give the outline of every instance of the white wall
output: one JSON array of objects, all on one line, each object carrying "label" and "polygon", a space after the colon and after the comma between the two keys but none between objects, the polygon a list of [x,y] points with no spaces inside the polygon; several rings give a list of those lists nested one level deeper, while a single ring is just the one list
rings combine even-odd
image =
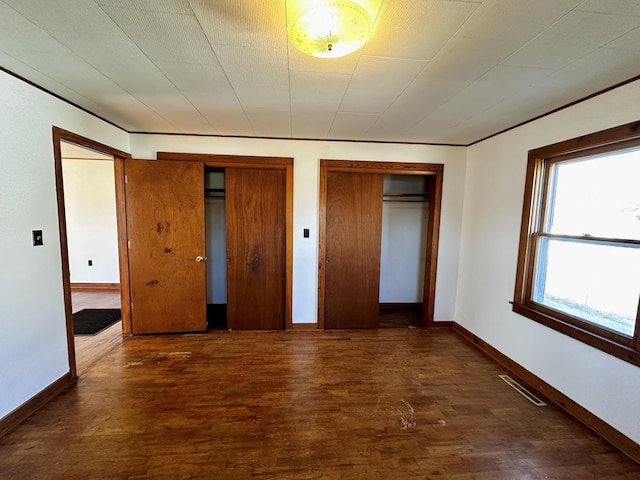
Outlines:
[{"label": "white wall", "polygon": [[[69,371],[61,270],[61,262],[53,152],[52,124],[125,151],[128,149],[128,134],[0,71],[0,159],[2,166],[0,180],[0,311],[0,419]],[[32,247],[31,232],[34,228],[43,230],[44,246]]]},{"label": "white wall", "polygon": [[[452,320],[455,301],[465,169],[465,149],[460,147],[333,142],[204,137],[148,135],[131,135],[132,156],[142,159],[155,159],[158,151],[173,152],[293,157],[294,161],[294,208],[293,283],[293,323],[317,323],[317,273],[319,182],[319,159],[444,163],[444,176],[438,269],[436,283],[435,320]],[[310,228],[310,238],[303,238],[303,228]]]},{"label": "white wall", "polygon": [[640,119],[640,82],[635,82],[480,143],[468,149],[459,279],[455,318],[457,322],[635,441],[640,444],[640,368],[634,366],[512,312],[510,302],[513,298],[527,156],[528,150]]},{"label": "white wall", "polygon": [[[116,211],[114,167],[112,160],[62,160],[63,172],[65,207],[71,283],[119,283],[118,249]],[[92,266],[88,266],[88,260],[92,260]]]},{"label": "white wall", "polygon": [[380,303],[421,303],[423,299],[426,252],[426,232],[428,221],[429,204],[408,202],[383,202],[380,274]]}]

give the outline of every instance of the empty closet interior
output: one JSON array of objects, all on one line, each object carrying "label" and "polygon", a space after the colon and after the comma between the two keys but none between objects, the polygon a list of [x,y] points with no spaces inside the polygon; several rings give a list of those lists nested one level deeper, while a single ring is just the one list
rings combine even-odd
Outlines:
[{"label": "empty closet interior", "polygon": [[423,175],[407,175],[385,174],[383,184],[381,253],[380,259],[379,318],[378,327],[401,327],[422,325],[421,313],[423,300],[429,207],[429,193],[428,177]]},{"label": "empty closet interior", "polygon": [[205,168],[205,236],[207,261],[206,266],[207,302],[207,328],[221,328],[226,329],[227,325],[226,315],[227,311],[227,270],[226,233],[225,172],[224,168]]}]

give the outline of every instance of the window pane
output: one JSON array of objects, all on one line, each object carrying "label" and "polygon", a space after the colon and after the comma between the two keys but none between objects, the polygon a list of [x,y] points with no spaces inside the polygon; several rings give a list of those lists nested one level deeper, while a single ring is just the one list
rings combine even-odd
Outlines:
[{"label": "window pane", "polygon": [[589,235],[597,237],[640,240],[640,150],[636,149],[614,154],[609,154],[573,161],[560,162],[554,165],[550,185],[551,189],[555,188],[555,195],[551,195],[549,205],[548,232],[556,234],[579,235]]},{"label": "window pane", "polygon": [[633,337],[640,292],[640,248],[636,246],[615,246],[541,237],[539,247],[534,289],[533,300],[550,308],[566,313],[620,334]]}]

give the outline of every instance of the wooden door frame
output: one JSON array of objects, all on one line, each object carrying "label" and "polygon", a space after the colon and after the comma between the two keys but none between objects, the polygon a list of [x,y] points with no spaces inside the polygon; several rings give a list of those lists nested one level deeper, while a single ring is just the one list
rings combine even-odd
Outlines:
[{"label": "wooden door frame", "polygon": [[68,356],[71,376],[76,379],[77,374],[74,339],[69,258],[62,167],[61,140],[69,143],[110,156],[114,157],[114,170],[119,264],[121,303],[122,326],[124,334],[131,334],[128,255],[127,242],[125,197],[124,190],[124,160],[132,157],[127,153],[66,130],[53,126],[52,128],[54,155],[54,167],[55,173],[62,269],[63,290],[67,331]]},{"label": "wooden door frame", "polygon": [[285,170],[285,321],[284,326],[285,330],[293,329],[294,325],[292,321],[292,296],[293,254],[293,158],[287,157],[245,156],[209,154],[198,154],[163,152],[157,152],[157,160],[189,161],[202,162],[205,167],[220,168],[243,168]]},{"label": "wooden door frame", "polygon": [[422,317],[422,327],[451,326],[451,322],[433,322],[434,312],[438,248],[440,224],[443,175],[444,164],[357,161],[333,160],[320,159],[319,210],[318,282],[318,329],[324,329],[325,279],[326,244],[327,185],[328,172],[386,174],[409,175],[420,175],[429,177],[429,213],[428,217]]}]

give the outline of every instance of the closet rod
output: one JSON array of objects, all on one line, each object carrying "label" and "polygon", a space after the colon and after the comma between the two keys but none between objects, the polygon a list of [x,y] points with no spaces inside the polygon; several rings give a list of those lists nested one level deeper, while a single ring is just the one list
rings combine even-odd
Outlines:
[{"label": "closet rod", "polygon": [[400,202],[411,203],[428,203],[429,199],[429,193],[383,193],[383,202],[395,202],[402,203]]},{"label": "closet rod", "polygon": [[205,188],[205,197],[208,198],[220,198],[224,199],[225,197],[225,190],[223,187],[222,189],[218,188]]}]

